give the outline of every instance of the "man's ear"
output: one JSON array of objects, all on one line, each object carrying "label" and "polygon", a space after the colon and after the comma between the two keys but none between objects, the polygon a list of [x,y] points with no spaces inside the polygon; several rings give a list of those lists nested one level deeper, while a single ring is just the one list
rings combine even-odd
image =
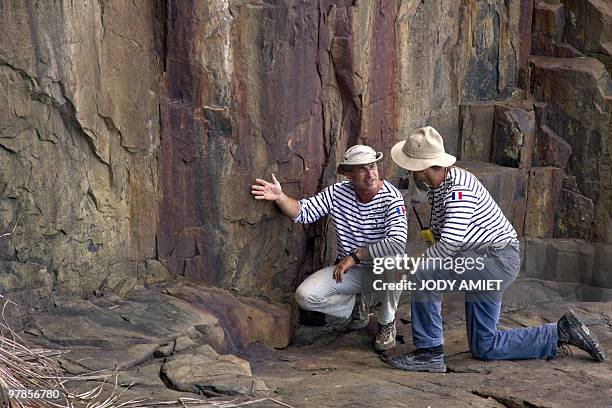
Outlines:
[{"label": "man's ear", "polygon": [[438,172],[438,171],[435,167],[431,166],[423,170],[423,174],[430,180],[434,178]]}]

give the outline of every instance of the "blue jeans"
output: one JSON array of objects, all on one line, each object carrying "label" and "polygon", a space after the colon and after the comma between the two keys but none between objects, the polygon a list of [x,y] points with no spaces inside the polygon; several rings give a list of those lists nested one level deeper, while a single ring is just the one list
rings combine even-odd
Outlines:
[{"label": "blue jeans", "polygon": [[[546,358],[556,357],[557,345],[557,323],[551,323],[540,326],[497,331],[503,292],[516,277],[520,268],[520,256],[518,244],[508,244],[503,249],[489,247],[483,261],[484,267],[481,271],[471,270],[462,274],[460,279],[465,281],[490,279],[502,281],[499,290],[483,292],[466,292],[465,308],[467,333],[470,353],[476,358],[484,360],[500,360]],[[412,296],[412,329],[414,345],[418,348],[434,347],[443,344],[443,330],[441,312],[440,291],[415,291]],[[418,286],[422,280],[441,279],[457,279],[458,275],[453,270],[436,267],[418,268],[414,278]],[[472,253],[461,253],[456,256],[471,257],[479,256]]]}]

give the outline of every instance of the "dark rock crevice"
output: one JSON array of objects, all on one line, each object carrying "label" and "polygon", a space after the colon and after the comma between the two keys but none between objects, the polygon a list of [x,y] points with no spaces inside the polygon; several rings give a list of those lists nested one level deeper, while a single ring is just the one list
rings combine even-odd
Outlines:
[{"label": "dark rock crevice", "polygon": [[547,408],[542,405],[537,405],[525,400],[521,400],[521,399],[517,397],[505,396],[494,393],[478,391],[472,391],[473,394],[486,399],[491,398],[495,400],[505,407],[510,408]]}]

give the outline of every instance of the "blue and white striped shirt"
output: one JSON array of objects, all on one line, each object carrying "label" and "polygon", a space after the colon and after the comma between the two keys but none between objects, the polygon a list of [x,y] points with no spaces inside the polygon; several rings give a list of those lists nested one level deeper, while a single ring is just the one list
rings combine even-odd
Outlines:
[{"label": "blue and white striped shirt", "polygon": [[428,189],[428,195],[433,207],[431,227],[437,242],[426,250],[427,257],[447,257],[455,255],[458,251],[476,251],[486,243],[517,242],[517,233],[489,193],[473,174],[461,168],[450,167],[445,180],[439,187]]},{"label": "blue and white striped shirt", "polygon": [[297,223],[312,223],[326,214],[330,214],[335,225],[339,258],[345,257],[358,248],[367,247],[371,258],[404,254],[407,237],[407,224],[403,197],[399,191],[387,181],[383,181],[382,187],[372,200],[366,204],[358,201],[353,184],[348,181],[344,181],[328,187],[314,196],[300,200],[300,213],[292,220]]}]

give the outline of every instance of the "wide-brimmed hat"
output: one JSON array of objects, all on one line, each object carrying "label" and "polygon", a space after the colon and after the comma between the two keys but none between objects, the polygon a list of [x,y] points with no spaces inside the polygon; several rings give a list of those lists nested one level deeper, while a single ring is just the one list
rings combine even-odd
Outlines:
[{"label": "wide-brimmed hat", "polygon": [[432,126],[428,126],[418,129],[407,137],[405,141],[401,141],[394,145],[391,151],[391,155],[394,162],[402,168],[412,171],[420,171],[432,166],[441,166],[445,167],[450,166],[456,162],[456,157],[446,153],[444,149],[443,140],[439,133]]},{"label": "wide-brimmed hat", "polygon": [[350,167],[369,164],[379,161],[383,156],[383,152],[376,152],[372,147],[364,145],[355,145],[348,149],[343,156],[338,168],[338,173],[344,174]]}]

